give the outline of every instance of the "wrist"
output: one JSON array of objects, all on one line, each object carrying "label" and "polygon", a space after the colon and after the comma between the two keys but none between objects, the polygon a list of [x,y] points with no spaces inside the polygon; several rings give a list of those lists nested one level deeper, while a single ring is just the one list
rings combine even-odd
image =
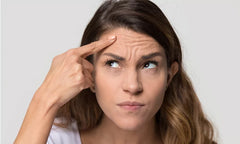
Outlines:
[{"label": "wrist", "polygon": [[56,113],[57,113],[57,112],[60,107],[60,104],[59,106],[58,101],[56,97],[53,93],[47,93],[49,92],[42,90],[40,87],[35,93],[34,95],[31,103],[32,103],[39,109],[40,107],[40,109],[45,111],[46,112],[51,112],[49,111]]}]

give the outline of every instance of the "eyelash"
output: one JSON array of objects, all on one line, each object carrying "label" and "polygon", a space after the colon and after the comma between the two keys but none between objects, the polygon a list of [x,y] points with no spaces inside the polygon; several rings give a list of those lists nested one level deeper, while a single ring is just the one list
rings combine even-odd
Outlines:
[{"label": "eyelash", "polygon": [[[118,63],[120,63],[116,60],[109,60],[109,59],[105,61],[105,66],[107,66],[111,67],[111,63],[115,62]],[[156,65],[157,68],[159,63],[157,61],[151,60],[153,61],[148,61],[143,64],[143,67],[147,66],[145,65],[151,63],[155,65]]]},{"label": "eyelash", "polygon": [[116,62],[118,63],[118,61],[114,60],[106,60],[105,65],[110,67],[111,65],[111,63]]}]

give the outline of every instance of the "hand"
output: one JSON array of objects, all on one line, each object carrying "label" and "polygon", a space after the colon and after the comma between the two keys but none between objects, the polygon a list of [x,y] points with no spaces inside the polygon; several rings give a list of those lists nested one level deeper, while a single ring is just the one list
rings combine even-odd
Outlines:
[{"label": "hand", "polygon": [[91,74],[93,70],[93,66],[90,62],[85,59],[88,56],[98,52],[102,50],[113,43],[116,39],[115,36],[105,40],[100,40],[78,48],[74,48],[69,50],[62,54],[58,55],[54,58],[52,62],[51,67],[43,83],[38,90],[42,95],[46,95],[47,99],[54,100],[59,108],[83,90],[92,86],[93,86],[93,79]]}]

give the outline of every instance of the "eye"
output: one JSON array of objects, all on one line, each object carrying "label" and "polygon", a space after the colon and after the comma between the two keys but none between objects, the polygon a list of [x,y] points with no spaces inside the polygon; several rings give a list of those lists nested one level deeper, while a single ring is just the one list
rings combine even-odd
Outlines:
[{"label": "eye", "polygon": [[119,66],[118,62],[114,60],[109,60],[104,64],[106,65],[114,68],[118,68]]},{"label": "eye", "polygon": [[144,64],[144,68],[150,69],[155,68],[157,67],[158,63],[155,61],[150,61]]}]

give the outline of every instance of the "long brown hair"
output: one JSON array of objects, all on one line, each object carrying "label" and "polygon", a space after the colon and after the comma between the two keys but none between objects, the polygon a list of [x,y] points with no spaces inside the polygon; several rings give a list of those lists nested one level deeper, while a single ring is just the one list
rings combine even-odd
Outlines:
[{"label": "long brown hair", "polygon": [[[173,78],[166,91],[163,103],[156,115],[156,120],[159,127],[160,136],[164,143],[171,144],[207,144],[214,143],[213,139],[214,131],[212,126],[205,116],[202,110],[201,105],[194,90],[190,80],[182,67],[182,57],[181,46],[178,38],[167,18],[159,8],[153,3],[147,0],[106,0],[99,8],[87,26],[83,35],[81,46],[85,45],[97,40],[104,32],[112,30],[119,27],[129,29],[137,32],[146,34],[154,38],[164,49],[166,54],[168,67],[170,67],[173,62],[177,62],[179,65],[179,70]],[[94,128],[101,120],[103,113],[97,102],[95,95],[90,89],[85,89],[78,95],[63,106],[59,111],[57,116],[66,119],[66,123],[63,123],[65,126],[69,124],[73,118],[76,120],[80,131],[83,130]],[[93,61],[93,56],[89,56],[87,59],[91,62]]]}]

